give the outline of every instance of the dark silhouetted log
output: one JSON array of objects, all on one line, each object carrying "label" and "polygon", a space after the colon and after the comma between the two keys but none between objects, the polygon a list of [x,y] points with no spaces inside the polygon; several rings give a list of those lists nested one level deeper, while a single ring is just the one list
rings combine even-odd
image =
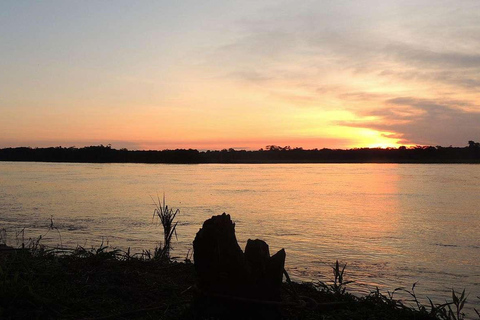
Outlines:
[{"label": "dark silhouetted log", "polygon": [[286,254],[284,249],[282,249],[271,257],[268,262],[265,275],[265,286],[267,289],[267,297],[273,300],[280,300],[281,288],[282,281],[284,268],[285,264]]},{"label": "dark silhouetted log", "polygon": [[250,280],[254,283],[257,283],[263,279],[265,275],[267,267],[268,262],[270,258],[269,247],[265,241],[257,239],[256,240],[252,240],[248,239],[245,249],[245,257],[247,264],[249,267]]},{"label": "dark silhouetted log", "polygon": [[201,290],[209,294],[236,297],[264,301],[281,301],[280,292],[286,254],[283,249],[271,257],[270,256],[268,244],[261,240],[248,240],[244,254],[238,244],[235,234],[235,225],[231,220],[230,215],[225,214],[214,216],[204,222],[203,227],[199,230],[193,243],[194,249],[194,263],[198,278],[198,283]]},{"label": "dark silhouetted log", "polygon": [[243,253],[237,242],[234,229],[235,225],[231,220],[230,215],[224,214],[212,217],[204,222],[203,227],[199,230],[193,243],[195,268],[197,273],[200,287],[204,290],[224,294],[239,294],[243,291],[241,287],[247,282],[247,271]]}]

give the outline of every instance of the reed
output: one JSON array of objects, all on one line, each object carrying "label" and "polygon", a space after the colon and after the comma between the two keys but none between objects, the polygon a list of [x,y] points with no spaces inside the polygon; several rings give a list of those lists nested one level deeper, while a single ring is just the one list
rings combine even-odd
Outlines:
[{"label": "reed", "polygon": [[[421,319],[444,320],[460,320],[473,319],[471,314],[468,318],[463,309],[467,303],[476,303],[473,301],[467,300],[468,296],[464,291],[458,292],[453,289],[451,291],[451,300],[440,303],[434,303],[431,299],[427,297],[429,305],[424,305],[418,297],[415,291],[417,283],[414,283],[410,289],[399,287],[384,294],[377,288],[368,295],[361,297],[354,296],[346,291],[346,285],[353,282],[345,280],[345,272],[346,264],[342,266],[338,261],[332,266],[333,274],[333,279],[327,282],[319,281],[313,284],[315,288],[329,297],[333,297],[337,301],[349,302],[344,308],[356,310],[356,314],[361,313],[359,308],[373,308],[382,313],[386,319]],[[404,299],[396,298],[396,292],[405,292],[409,298]],[[473,309],[480,320],[480,312],[477,308]],[[332,319],[338,319],[333,316]]]},{"label": "reed", "polygon": [[163,228],[163,233],[164,237],[163,242],[159,247],[155,248],[153,257],[158,260],[165,261],[170,260],[170,252],[172,248],[171,242],[173,235],[177,236],[176,233],[176,227],[179,222],[174,222],[175,218],[180,211],[179,209],[174,210],[166,205],[165,194],[163,194],[163,200],[161,201],[157,194],[157,202],[152,197],[155,207],[153,214],[153,218],[158,217]]},{"label": "reed", "polygon": [[[479,320],[480,318],[480,311],[478,311],[475,307],[474,310],[478,316]],[[480,303],[480,296],[477,296],[477,300],[478,298]]]},{"label": "reed", "polygon": [[336,295],[340,295],[345,294],[346,290],[346,285],[355,282],[350,280],[345,282],[345,272],[346,264],[341,267],[338,260],[337,260],[335,264],[332,268],[334,277],[332,283],[326,283],[322,281],[318,281],[316,284],[319,289],[325,291],[334,293]]}]

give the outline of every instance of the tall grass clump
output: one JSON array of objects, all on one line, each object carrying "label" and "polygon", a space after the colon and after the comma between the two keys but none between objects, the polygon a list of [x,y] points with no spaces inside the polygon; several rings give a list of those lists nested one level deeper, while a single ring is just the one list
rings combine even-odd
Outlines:
[{"label": "tall grass clump", "polygon": [[[478,316],[479,320],[480,318],[480,311],[475,308],[474,309],[474,310]],[[480,296],[477,297],[479,300],[480,303]]]},{"label": "tall grass clump", "polygon": [[170,260],[171,241],[174,233],[176,237],[176,227],[179,222],[174,222],[175,216],[181,211],[178,209],[174,210],[166,205],[165,195],[164,193],[162,202],[158,196],[156,202],[152,197],[155,207],[153,214],[153,218],[158,217],[160,221],[163,228],[163,232],[164,236],[163,243],[159,247],[155,248],[154,254],[154,258],[162,261],[166,260]]},{"label": "tall grass clump", "polygon": [[[425,297],[430,305],[426,305],[421,302],[415,291],[417,285],[416,281],[410,289],[399,287],[385,294],[381,292],[378,287],[368,295],[364,296],[355,296],[349,293],[346,289],[346,285],[354,281],[345,281],[345,274],[346,264],[342,265],[337,261],[332,267],[333,275],[332,280],[326,282],[320,281],[313,283],[313,287],[324,295],[322,299],[326,301],[332,299],[343,303],[337,312],[332,310],[325,319],[366,319],[359,316],[362,314],[369,314],[372,316],[367,319],[393,319],[438,320],[459,320],[474,319],[473,315],[467,315],[465,306],[469,303],[476,303],[473,301],[467,301],[468,296],[465,289],[459,292],[451,289],[451,300],[447,299],[444,303],[434,303],[429,297]],[[480,311],[476,308],[472,308],[479,320],[480,318]],[[403,293],[401,297],[396,297],[397,293]],[[381,318],[375,317],[381,315]]]},{"label": "tall grass clump", "polygon": [[341,267],[338,260],[337,260],[334,266],[332,266],[334,279],[331,283],[326,283],[322,281],[318,281],[316,285],[319,289],[326,292],[330,292],[338,296],[345,294],[346,289],[346,285],[355,282],[353,281],[345,281],[344,276],[346,264]]}]

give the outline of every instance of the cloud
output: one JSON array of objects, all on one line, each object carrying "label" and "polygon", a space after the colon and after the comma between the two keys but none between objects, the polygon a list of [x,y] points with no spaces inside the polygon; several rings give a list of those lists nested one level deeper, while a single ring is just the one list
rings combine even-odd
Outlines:
[{"label": "cloud", "polygon": [[[442,1],[441,5],[432,6],[430,1],[416,1],[414,5],[401,1],[382,2],[371,0],[360,3],[356,1],[340,1],[306,2],[301,5],[285,2],[280,6],[262,12],[248,19],[242,19],[234,41],[218,48],[213,58],[216,65],[220,60],[224,76],[236,78],[240,75],[242,80],[258,82],[288,81],[291,86],[301,86],[305,83],[315,83],[319,86],[342,82],[336,77],[340,75],[361,78],[373,77],[386,86],[395,86],[396,82],[417,88],[420,81],[439,90],[445,86],[467,90],[476,90],[480,85],[480,45],[480,28],[477,22],[480,17],[478,3],[474,1]],[[348,79],[339,89],[341,94],[352,91]]]},{"label": "cloud", "polygon": [[230,78],[243,81],[255,83],[268,81],[274,79],[270,76],[268,76],[257,71],[253,70],[247,70],[245,71],[235,71],[228,74],[227,77]]},{"label": "cloud", "polygon": [[284,2],[279,6],[242,20],[235,40],[216,51],[215,61],[222,61],[222,74],[227,78],[255,83],[258,90],[264,90],[273,97],[293,106],[323,109],[341,108],[349,111],[359,119],[352,121],[335,121],[335,125],[374,129],[383,132],[384,137],[398,139],[404,144],[465,145],[468,140],[480,140],[480,34],[480,4],[471,0],[460,1],[440,0],[433,5],[429,0],[407,1],[347,1],[307,1],[302,3]]},{"label": "cloud", "polygon": [[375,116],[375,120],[364,120],[360,119],[356,121],[341,121],[337,124],[344,126],[367,128],[376,130],[388,133],[383,135],[385,136],[397,139],[401,139],[401,143],[408,144],[415,143],[429,145],[451,145],[462,146],[466,145],[468,140],[480,140],[480,112],[476,111],[467,111],[464,107],[476,107],[467,101],[455,100],[441,100],[421,99],[413,97],[399,97],[386,100],[383,107],[367,112],[363,112],[359,114],[362,118]]},{"label": "cloud", "polygon": [[435,51],[424,48],[418,45],[414,46],[406,43],[392,43],[385,47],[385,52],[391,55],[398,60],[407,62],[409,64],[424,68],[455,69],[461,69],[480,68],[480,54],[474,53],[455,52],[455,48],[443,48],[444,51]]},{"label": "cloud", "polygon": [[471,68],[470,69],[454,70],[448,70],[430,69],[421,68],[417,69],[411,69],[407,71],[403,70],[383,70],[379,71],[379,76],[387,78],[390,78],[404,82],[418,81],[433,84],[445,84],[451,87],[454,87],[468,91],[477,90],[480,88],[480,70]]},{"label": "cloud", "polygon": [[455,47],[451,48],[447,47],[435,50],[423,47],[419,44],[395,43],[387,46],[383,51],[386,59],[390,59],[398,65],[397,68],[382,70],[378,73],[380,77],[387,77],[405,81],[420,81],[435,84],[443,84],[454,87],[474,90],[480,88],[480,54],[472,52],[467,53],[463,52],[455,51]]}]

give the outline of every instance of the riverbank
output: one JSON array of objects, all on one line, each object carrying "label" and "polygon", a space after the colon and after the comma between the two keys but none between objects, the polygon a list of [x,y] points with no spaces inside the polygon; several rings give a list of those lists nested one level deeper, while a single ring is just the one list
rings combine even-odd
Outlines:
[{"label": "riverbank", "polygon": [[[210,309],[205,311],[199,303],[202,294],[195,289],[195,273],[193,264],[188,260],[184,262],[161,261],[156,259],[147,251],[136,255],[118,250],[113,250],[106,247],[87,249],[80,247],[74,250],[49,250],[40,246],[28,249],[17,249],[4,247],[0,252],[0,318],[5,319],[168,319],[217,319],[219,315]],[[337,275],[331,283],[316,284],[310,283],[283,283],[282,304],[274,306],[283,319],[463,319],[461,310],[457,313],[456,305],[460,306],[463,302],[459,295],[451,301],[451,305],[438,305],[409,307],[405,303],[395,299],[395,295],[383,294],[377,291],[362,297],[353,296],[345,289],[347,284],[341,275],[341,266],[337,266]],[[248,315],[236,315],[240,318],[261,316],[250,306],[242,310],[250,310]],[[234,301],[233,303],[251,304],[252,303]]]},{"label": "riverbank", "polygon": [[226,163],[244,164],[275,163],[473,163],[480,163],[480,144],[470,140],[468,146],[464,147],[419,146],[408,148],[404,146],[397,148],[360,148],[341,150],[343,149],[314,149],[292,148],[288,146],[283,147],[271,145],[259,150],[239,150],[231,149],[201,151],[193,149],[157,150],[139,150],[115,149],[110,146],[92,146],[80,148],[68,147],[32,148],[28,147],[8,148],[0,149],[0,161],[59,162],[94,163],[160,163],[179,164]]}]

